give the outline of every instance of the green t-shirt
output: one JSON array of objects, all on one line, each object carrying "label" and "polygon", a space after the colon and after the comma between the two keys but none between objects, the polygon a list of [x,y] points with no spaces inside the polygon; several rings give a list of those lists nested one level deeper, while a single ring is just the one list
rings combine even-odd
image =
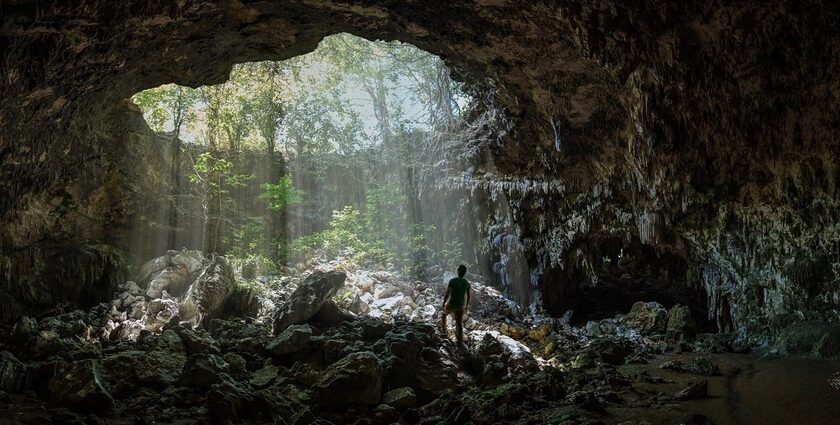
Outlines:
[{"label": "green t-shirt", "polygon": [[465,306],[466,294],[470,287],[470,285],[468,281],[462,278],[457,277],[449,280],[448,286],[450,293],[448,304],[451,306]]}]

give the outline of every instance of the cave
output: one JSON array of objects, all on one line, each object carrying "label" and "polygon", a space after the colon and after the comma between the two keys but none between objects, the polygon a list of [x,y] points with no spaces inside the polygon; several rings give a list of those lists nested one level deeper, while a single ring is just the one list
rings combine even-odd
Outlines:
[{"label": "cave", "polygon": [[[53,2],[14,0],[0,3],[0,216],[0,409],[9,423],[664,423],[836,423],[840,410],[833,401],[840,390],[840,60],[839,9],[830,1],[763,3],[470,0],[445,3],[335,0],[314,2],[96,1]],[[388,47],[420,50],[471,101],[446,149],[411,154],[427,162],[396,162],[404,172],[429,169],[428,180],[393,191],[367,183],[339,192],[318,192],[377,169],[368,162],[356,168],[321,152],[324,171],[318,179],[299,148],[274,150],[294,123],[335,113],[316,109],[272,126],[269,132],[227,138],[223,162],[211,137],[201,145],[184,140],[204,131],[155,124],[154,93],[185,93],[233,84],[242,69],[260,71],[310,55],[332,40]],[[438,320],[458,263],[466,263],[471,288],[461,345]],[[392,242],[408,261],[378,249],[385,236],[366,241],[346,239],[356,229],[388,229],[370,204],[401,218]],[[258,99],[250,86],[238,91],[253,120],[310,92]],[[346,252],[379,255],[386,267],[357,268]],[[394,138],[409,149],[435,132],[414,129]],[[294,259],[290,252],[312,252],[313,238],[336,258]],[[315,126],[298,130],[301,137],[334,139],[339,131]],[[378,55],[370,52],[342,61],[349,69]],[[258,143],[267,139],[267,154],[254,155],[241,146]],[[240,207],[238,215],[223,215],[224,201]],[[305,194],[324,193],[314,210],[308,202]],[[241,256],[242,246],[260,250],[260,256]],[[427,236],[416,233],[417,225],[436,226]],[[212,107],[208,96],[198,110]]]}]

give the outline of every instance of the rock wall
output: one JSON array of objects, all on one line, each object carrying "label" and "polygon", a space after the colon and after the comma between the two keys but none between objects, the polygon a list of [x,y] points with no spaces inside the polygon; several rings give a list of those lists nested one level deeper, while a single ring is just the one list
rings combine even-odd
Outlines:
[{"label": "rock wall", "polygon": [[[169,82],[192,86],[222,82],[235,62],[286,58],[312,50],[322,37],[342,30],[370,38],[401,39],[443,57],[470,82],[492,92],[514,127],[502,141],[476,147],[479,165],[458,179],[459,185],[487,193],[502,213],[486,226],[488,251],[497,234],[514,236],[517,286],[540,289],[548,303],[571,287],[571,271],[593,256],[581,242],[598,238],[638,241],[689,263],[684,281],[706,289],[711,317],[721,325],[758,338],[772,336],[791,319],[835,320],[839,300],[840,252],[838,229],[840,52],[839,5],[829,1],[755,3],[679,2],[604,0],[595,2],[486,0],[447,2],[328,1],[320,2],[120,2],[92,1],[54,2],[19,0],[0,4],[1,92],[5,101],[0,107],[0,192],[2,288],[23,301],[29,288],[41,287],[37,294],[72,296],[61,287],[91,288],[108,273],[75,274],[82,266],[117,262],[85,259],[81,243],[120,246],[121,225],[138,211],[125,162],[137,158],[122,100],[139,90]],[[49,261],[60,267],[36,267]]]}]

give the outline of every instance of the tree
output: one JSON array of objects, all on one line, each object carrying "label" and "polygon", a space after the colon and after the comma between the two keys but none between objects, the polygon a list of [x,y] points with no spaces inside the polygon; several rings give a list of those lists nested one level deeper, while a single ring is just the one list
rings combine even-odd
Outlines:
[{"label": "tree", "polygon": [[204,125],[204,136],[205,146],[212,151],[218,151],[221,147],[219,142],[224,104],[227,100],[229,92],[227,85],[223,83],[215,86],[204,86],[199,89],[200,96],[205,106],[203,121]]},{"label": "tree", "polygon": [[211,153],[203,153],[197,157],[194,166],[194,172],[190,177],[191,182],[201,184],[205,189],[205,194],[202,205],[205,212],[206,231],[205,236],[206,240],[205,247],[206,252],[222,252],[223,229],[225,222],[225,210],[226,199],[230,188],[243,185],[248,176],[233,173],[233,164],[226,159],[214,157]]},{"label": "tree", "polygon": [[285,108],[280,89],[283,75],[280,64],[265,61],[254,68],[262,75],[260,89],[256,94],[253,105],[254,113],[254,123],[265,144],[266,150],[269,156],[274,156],[277,134],[285,116]]},{"label": "tree", "polygon": [[[242,240],[260,224],[269,247],[287,239],[288,216],[300,217],[302,232],[325,230],[330,223],[330,212],[352,204],[360,218],[382,224],[376,229],[373,222],[364,222],[390,249],[417,252],[404,244],[410,239],[414,245],[431,244],[429,214],[422,214],[421,188],[432,184],[455,163],[449,149],[475,146],[472,136],[482,136],[465,123],[463,86],[451,80],[445,62],[412,46],[400,43],[371,42],[345,34],[326,38],[315,52],[288,61],[249,63],[234,66],[228,83],[194,89],[180,87],[160,88],[135,95],[153,129],[160,131],[172,124],[175,138],[186,128],[203,146],[191,145],[198,154],[190,181],[202,192],[208,250],[224,250],[224,241],[235,232],[243,246],[258,246]],[[252,183],[247,190],[236,190],[236,169],[241,174],[245,163],[254,168]],[[394,231],[380,232],[387,226]],[[169,220],[173,228],[178,220]],[[280,254],[268,254],[278,260]]]},{"label": "tree", "polygon": [[282,210],[291,205],[299,204],[302,200],[304,192],[294,188],[291,177],[289,176],[284,176],[276,183],[265,183],[260,186],[264,190],[259,197],[268,201],[268,209],[277,211]]},{"label": "tree", "polygon": [[155,132],[164,132],[170,123],[172,127],[172,136],[176,141],[180,136],[181,129],[187,121],[194,119],[195,115],[194,106],[198,99],[198,94],[195,90],[172,84],[168,84],[140,92],[134,96],[133,100],[144,113],[148,123]]}]

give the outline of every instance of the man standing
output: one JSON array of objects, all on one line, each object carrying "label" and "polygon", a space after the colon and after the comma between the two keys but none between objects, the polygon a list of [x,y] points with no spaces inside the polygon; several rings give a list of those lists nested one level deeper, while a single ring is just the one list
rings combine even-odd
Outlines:
[{"label": "man standing", "polygon": [[444,333],[447,334],[447,317],[450,313],[454,315],[456,324],[456,335],[458,344],[463,344],[463,318],[470,301],[470,284],[464,277],[467,269],[465,265],[461,264],[457,269],[458,277],[451,279],[448,284],[443,301],[443,305],[442,324]]}]

